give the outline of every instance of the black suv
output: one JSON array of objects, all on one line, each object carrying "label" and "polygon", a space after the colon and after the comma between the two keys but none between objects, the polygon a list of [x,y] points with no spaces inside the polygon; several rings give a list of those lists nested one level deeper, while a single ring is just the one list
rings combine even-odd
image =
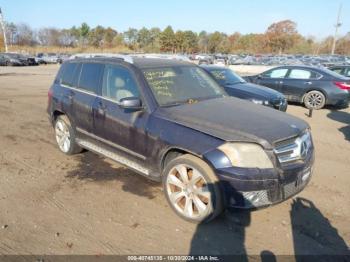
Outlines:
[{"label": "black suv", "polygon": [[284,113],[229,96],[203,69],[193,64],[174,60],[122,56],[111,58],[93,58],[75,59],[63,63],[49,91],[48,113],[55,130],[56,140],[61,151],[67,154],[80,153],[83,148],[100,154],[127,166],[150,179],[163,182],[165,195],[170,205],[179,216],[193,222],[209,221],[219,214],[226,207],[255,208],[281,202],[302,190],[309,181],[314,160],[314,149],[309,127],[304,121]]}]

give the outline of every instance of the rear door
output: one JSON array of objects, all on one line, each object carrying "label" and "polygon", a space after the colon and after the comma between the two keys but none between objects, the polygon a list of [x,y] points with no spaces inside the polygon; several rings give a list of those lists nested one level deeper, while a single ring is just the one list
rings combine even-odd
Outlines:
[{"label": "rear door", "polygon": [[287,75],[282,84],[281,91],[286,97],[290,101],[296,101],[300,102],[303,96],[307,90],[310,90],[317,86],[318,82],[318,79],[322,77],[322,75],[318,73],[311,70],[300,68],[292,68]]},{"label": "rear door", "polygon": [[104,66],[103,64],[96,63],[92,63],[88,62],[88,63],[79,64],[77,70],[80,70],[80,74],[75,74],[80,77],[73,84],[75,85],[72,91],[72,112],[75,122],[76,127],[81,130],[88,132],[92,132],[93,119],[93,115],[92,108],[94,103],[96,99],[96,95],[100,85]]},{"label": "rear door", "polygon": [[145,126],[149,116],[147,110],[137,111],[124,109],[119,106],[119,103],[122,98],[133,97],[137,97],[141,98],[141,94],[138,83],[130,69],[121,65],[107,64],[105,67],[103,76],[101,96],[99,96],[94,105],[94,135],[103,142],[120,152],[126,154],[141,163],[145,161],[146,150],[148,146],[147,132],[145,130]]},{"label": "rear door", "polygon": [[281,86],[283,83],[284,78],[286,75],[288,71],[288,68],[275,68],[277,69],[272,69],[263,73],[257,78],[256,83],[260,85],[266,86],[277,91],[280,91],[281,93]]}]

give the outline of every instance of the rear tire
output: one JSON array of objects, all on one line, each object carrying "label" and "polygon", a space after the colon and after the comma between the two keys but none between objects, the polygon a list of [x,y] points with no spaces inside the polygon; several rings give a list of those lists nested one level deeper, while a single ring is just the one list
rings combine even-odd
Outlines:
[{"label": "rear tire", "polygon": [[316,90],[312,90],[305,94],[303,101],[306,108],[310,109],[314,109],[317,110],[323,108],[326,102],[326,100],[325,95],[321,92]]},{"label": "rear tire", "polygon": [[76,133],[70,121],[66,115],[59,115],[56,119],[54,127],[55,133],[56,141],[61,152],[68,155],[76,154],[82,152],[82,147],[78,146],[75,139],[76,139]]},{"label": "rear tire", "polygon": [[182,155],[170,161],[166,166],[164,170],[163,183],[164,193],[169,204],[178,216],[190,222],[196,223],[209,222],[223,212],[223,199],[218,179],[209,165],[199,158],[189,154],[185,155]]}]

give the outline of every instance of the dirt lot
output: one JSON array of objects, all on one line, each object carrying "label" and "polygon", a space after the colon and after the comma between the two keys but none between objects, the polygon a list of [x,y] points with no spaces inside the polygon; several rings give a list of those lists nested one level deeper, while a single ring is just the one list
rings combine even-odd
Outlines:
[{"label": "dirt lot", "polygon": [[120,166],[89,152],[72,157],[64,156],[56,147],[53,132],[46,115],[47,91],[59,66],[41,66],[21,68],[0,68],[0,254],[194,254],[202,253],[219,254],[258,254],[267,250],[275,254],[342,254],[349,252],[350,232],[350,109],[338,110],[326,109],[315,112],[313,118],[307,118],[305,108],[297,105],[289,106],[288,112],[309,122],[312,128],[316,151],[316,163],[312,181],[306,189],[295,198],[275,206],[252,212],[228,211],[213,223],[198,226],[185,222],[176,216],[168,206],[159,184],[152,182]]}]

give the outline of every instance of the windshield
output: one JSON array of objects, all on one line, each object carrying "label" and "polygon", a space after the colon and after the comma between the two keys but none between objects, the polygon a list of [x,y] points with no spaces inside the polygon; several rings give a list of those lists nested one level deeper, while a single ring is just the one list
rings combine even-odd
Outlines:
[{"label": "windshield", "polygon": [[216,68],[214,69],[209,69],[209,71],[218,82],[222,85],[227,85],[246,82],[244,79],[237,75],[231,70],[226,68]]},{"label": "windshield", "polygon": [[337,72],[330,70],[327,68],[322,68],[326,73],[336,78],[344,79],[345,80],[349,80],[349,77],[347,77],[337,73]]},{"label": "windshield", "polygon": [[143,73],[159,105],[162,106],[175,105],[185,103],[191,103],[207,99],[221,97],[226,95],[225,91],[202,69],[196,66],[174,66],[172,67],[167,67],[144,69]]}]

